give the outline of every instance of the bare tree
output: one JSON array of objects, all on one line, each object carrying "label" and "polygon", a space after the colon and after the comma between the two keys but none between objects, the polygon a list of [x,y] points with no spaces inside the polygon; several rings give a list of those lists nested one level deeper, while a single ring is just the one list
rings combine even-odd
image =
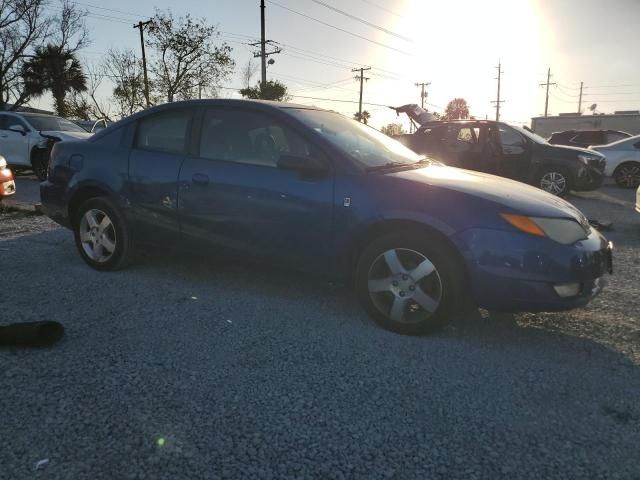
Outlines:
[{"label": "bare tree", "polygon": [[84,120],[89,120],[104,119],[112,121],[110,114],[110,103],[106,103],[98,99],[97,95],[97,91],[102,84],[105,73],[102,67],[86,66],[87,76],[87,91],[81,93],[75,92],[71,94],[68,100],[68,109],[71,117]]},{"label": "bare tree", "polygon": [[25,91],[22,76],[22,70],[24,62],[34,47],[39,45],[47,33],[47,24],[43,11],[46,0],[0,0],[0,110],[5,110],[9,102],[13,102],[12,109],[24,104],[28,99],[28,95]]},{"label": "bare tree", "polygon": [[104,72],[112,81],[115,85],[113,92],[113,101],[116,106],[116,110],[115,114],[120,117],[125,117],[145,108],[146,102],[144,94],[144,82],[143,69],[141,60],[137,58],[133,50],[121,50],[111,49],[108,52],[104,65]]},{"label": "bare tree", "polygon": [[157,93],[165,97],[170,102],[178,98],[192,98],[198,94],[198,90],[204,88],[215,91],[215,87],[232,72],[235,63],[231,57],[231,47],[224,42],[215,46],[214,41],[219,35],[217,28],[207,24],[205,19],[194,19],[189,15],[175,19],[170,11],[164,12],[158,10],[149,27],[149,44],[155,52],[155,59],[152,63],[151,69],[154,79],[154,86]]},{"label": "bare tree", "polygon": [[249,58],[241,73],[241,76],[244,82],[246,88],[250,88],[251,84],[252,77],[254,76],[258,69],[258,65],[254,62],[252,57]]},{"label": "bare tree", "polygon": [[88,13],[86,10],[81,10],[76,3],[69,0],[60,0],[60,14],[56,16],[52,19],[51,34],[50,43],[60,48],[60,50],[74,53],[90,44],[89,34],[86,26],[85,19]]}]

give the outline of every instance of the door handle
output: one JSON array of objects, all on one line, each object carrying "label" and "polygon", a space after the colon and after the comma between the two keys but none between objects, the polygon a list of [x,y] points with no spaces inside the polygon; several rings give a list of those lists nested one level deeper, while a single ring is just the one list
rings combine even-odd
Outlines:
[{"label": "door handle", "polygon": [[209,182],[209,176],[205,174],[200,173],[197,173],[193,174],[192,179],[193,183],[199,185],[207,185]]}]

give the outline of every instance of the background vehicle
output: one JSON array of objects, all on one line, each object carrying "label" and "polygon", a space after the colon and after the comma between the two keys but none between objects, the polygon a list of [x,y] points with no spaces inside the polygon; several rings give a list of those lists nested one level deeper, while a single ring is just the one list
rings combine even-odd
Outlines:
[{"label": "background vehicle", "polygon": [[589,148],[593,146],[609,144],[621,140],[631,137],[631,134],[625,132],[613,130],[569,130],[560,132],[554,132],[548,140],[549,144],[573,146],[584,148]]},{"label": "background vehicle", "polygon": [[555,195],[562,196],[573,190],[594,190],[602,184],[604,165],[604,156],[596,152],[569,147],[553,146],[537,135],[525,129],[499,122],[481,120],[432,121],[422,125],[415,133],[398,136],[399,140],[417,153],[429,156],[452,166],[489,173],[509,178],[533,185]]},{"label": "background vehicle", "polygon": [[0,154],[0,202],[4,198],[15,194],[15,184],[12,172],[7,166],[6,160]]},{"label": "background vehicle", "polygon": [[134,115],[82,142],[62,142],[54,145],[48,179],[40,185],[42,204],[50,217],[73,230],[78,251],[86,263],[97,270],[121,269],[132,258],[133,242],[168,244],[202,252],[218,251],[226,247],[252,257],[260,256],[278,264],[354,284],[365,310],[384,328],[406,334],[419,334],[443,325],[464,302],[474,302],[489,309],[543,311],[567,309],[586,304],[601,288],[601,277],[610,267],[610,246],[575,207],[543,191],[490,175],[447,167],[422,157],[378,131],[335,113],[298,105],[236,100],[204,100],[164,104]]},{"label": "background vehicle", "polygon": [[635,208],[638,213],[640,213],[640,188],[639,186],[636,192],[636,203]]},{"label": "background vehicle", "polygon": [[0,112],[0,155],[4,156],[8,164],[13,168],[31,168],[40,180],[44,180],[46,176],[50,149],[54,142],[62,140],[86,138],[92,135],[72,122],[63,118],[50,115],[28,113]]},{"label": "background vehicle", "polygon": [[96,120],[74,120],[73,122],[75,123],[86,131],[90,133],[96,133],[103,129],[108,127],[111,122],[110,122],[105,119],[100,119]]},{"label": "background vehicle", "polygon": [[605,175],[613,177],[618,185],[624,188],[637,188],[640,184],[640,135],[628,138],[606,145],[589,147],[595,151],[604,154],[606,158]]}]

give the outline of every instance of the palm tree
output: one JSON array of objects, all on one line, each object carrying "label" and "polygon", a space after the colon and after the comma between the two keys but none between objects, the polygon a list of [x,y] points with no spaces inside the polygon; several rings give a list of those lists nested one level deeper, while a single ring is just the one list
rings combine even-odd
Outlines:
[{"label": "palm tree", "polygon": [[361,112],[363,113],[357,112],[354,115],[354,119],[360,121],[366,125],[367,123],[368,125],[368,121],[370,118],[370,114],[368,111],[364,110]]},{"label": "palm tree", "polygon": [[22,74],[25,85],[25,91],[31,96],[42,96],[46,91],[50,91],[54,99],[56,113],[64,117],[68,110],[65,100],[67,93],[87,91],[87,79],[77,58],[74,53],[64,50],[60,47],[50,44],[45,47],[41,47],[37,49],[34,56],[25,64]]}]

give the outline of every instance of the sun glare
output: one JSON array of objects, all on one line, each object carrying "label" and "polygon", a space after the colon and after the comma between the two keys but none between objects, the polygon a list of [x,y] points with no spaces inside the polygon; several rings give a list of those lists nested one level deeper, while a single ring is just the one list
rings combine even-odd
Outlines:
[{"label": "sun glare", "polygon": [[[411,37],[415,43],[395,44],[414,55],[409,56],[388,50],[380,50],[378,64],[389,71],[402,72],[404,76],[415,81],[431,81],[427,103],[434,104],[429,108],[437,110],[433,105],[443,106],[454,97],[464,97],[471,106],[471,114],[493,117],[493,107],[490,102],[495,95],[497,66],[499,59],[503,66],[503,97],[506,101],[502,108],[505,116],[527,118],[534,107],[535,95],[530,94],[536,85],[530,85],[532,78],[539,78],[545,63],[542,55],[543,35],[539,12],[534,0],[489,0],[482,2],[471,0],[448,1],[440,0],[409,0],[396,10],[402,16],[389,16],[388,28]],[[392,89],[387,84],[383,91],[395,104],[419,102],[419,94],[409,89]],[[518,92],[527,87],[528,94]]]}]

